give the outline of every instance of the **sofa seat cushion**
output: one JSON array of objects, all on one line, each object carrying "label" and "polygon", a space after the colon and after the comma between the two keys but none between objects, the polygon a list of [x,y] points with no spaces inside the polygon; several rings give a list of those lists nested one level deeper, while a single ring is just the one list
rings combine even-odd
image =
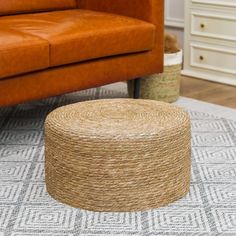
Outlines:
[{"label": "sofa seat cushion", "polygon": [[26,33],[14,30],[0,27],[0,79],[3,78],[29,72],[47,68],[49,67],[49,43],[45,40],[36,36],[30,35]]},{"label": "sofa seat cushion", "polygon": [[141,52],[150,50],[154,47],[155,37],[155,27],[153,24],[136,19],[118,15],[79,9],[75,9],[73,10],[69,10],[14,16],[1,17],[0,22],[0,26],[3,25],[41,38],[48,41],[50,45],[50,66],[57,66],[84,61],[104,57],[112,56],[122,54]]}]

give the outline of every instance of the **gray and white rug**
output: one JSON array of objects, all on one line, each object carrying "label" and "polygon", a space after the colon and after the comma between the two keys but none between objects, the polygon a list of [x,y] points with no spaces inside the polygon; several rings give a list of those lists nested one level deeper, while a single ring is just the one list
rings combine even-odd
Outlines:
[{"label": "gray and white rug", "polygon": [[103,88],[89,90],[8,108],[0,109],[0,232],[0,236],[78,236],[148,236],[169,235],[173,236],[184,235],[188,236],[193,235],[236,235],[236,110],[208,104],[185,98],[180,99],[177,104],[184,107],[188,110],[192,120],[192,177],[190,193],[184,198],[168,206],[148,211],[129,213],[96,213],[73,208],[59,203],[48,196],[44,182],[44,162],[43,125],[46,115],[56,107],[66,104],[96,98],[126,97],[123,84],[118,84],[114,87],[110,86]]}]

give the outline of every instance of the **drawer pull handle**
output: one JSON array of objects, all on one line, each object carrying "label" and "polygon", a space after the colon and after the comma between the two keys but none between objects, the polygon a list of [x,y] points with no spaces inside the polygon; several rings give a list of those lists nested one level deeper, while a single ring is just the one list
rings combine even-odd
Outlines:
[{"label": "drawer pull handle", "polygon": [[200,26],[203,30],[205,28],[205,24],[203,23],[201,23]]},{"label": "drawer pull handle", "polygon": [[201,56],[198,58],[202,61],[205,59],[203,58],[205,57]]}]

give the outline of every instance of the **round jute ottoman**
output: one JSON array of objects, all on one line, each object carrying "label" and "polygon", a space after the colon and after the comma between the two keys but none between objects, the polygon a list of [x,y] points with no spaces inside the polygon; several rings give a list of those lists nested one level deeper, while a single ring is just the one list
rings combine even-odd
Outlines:
[{"label": "round jute ottoman", "polygon": [[182,197],[188,192],[190,183],[190,120],[188,114],[180,108],[166,103],[148,100],[118,99],[105,99],[78,103],[58,108],[49,114],[45,123],[45,167],[47,191],[55,199],[72,206],[95,211],[138,211],[159,207],[172,202]]}]

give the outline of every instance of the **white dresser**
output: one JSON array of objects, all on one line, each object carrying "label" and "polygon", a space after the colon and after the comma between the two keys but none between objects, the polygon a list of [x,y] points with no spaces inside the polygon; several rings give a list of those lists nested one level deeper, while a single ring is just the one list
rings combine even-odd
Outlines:
[{"label": "white dresser", "polygon": [[183,75],[191,76],[199,78],[218,82],[227,84],[236,85],[236,0],[185,0],[185,33],[184,46],[184,69],[182,72]]}]

